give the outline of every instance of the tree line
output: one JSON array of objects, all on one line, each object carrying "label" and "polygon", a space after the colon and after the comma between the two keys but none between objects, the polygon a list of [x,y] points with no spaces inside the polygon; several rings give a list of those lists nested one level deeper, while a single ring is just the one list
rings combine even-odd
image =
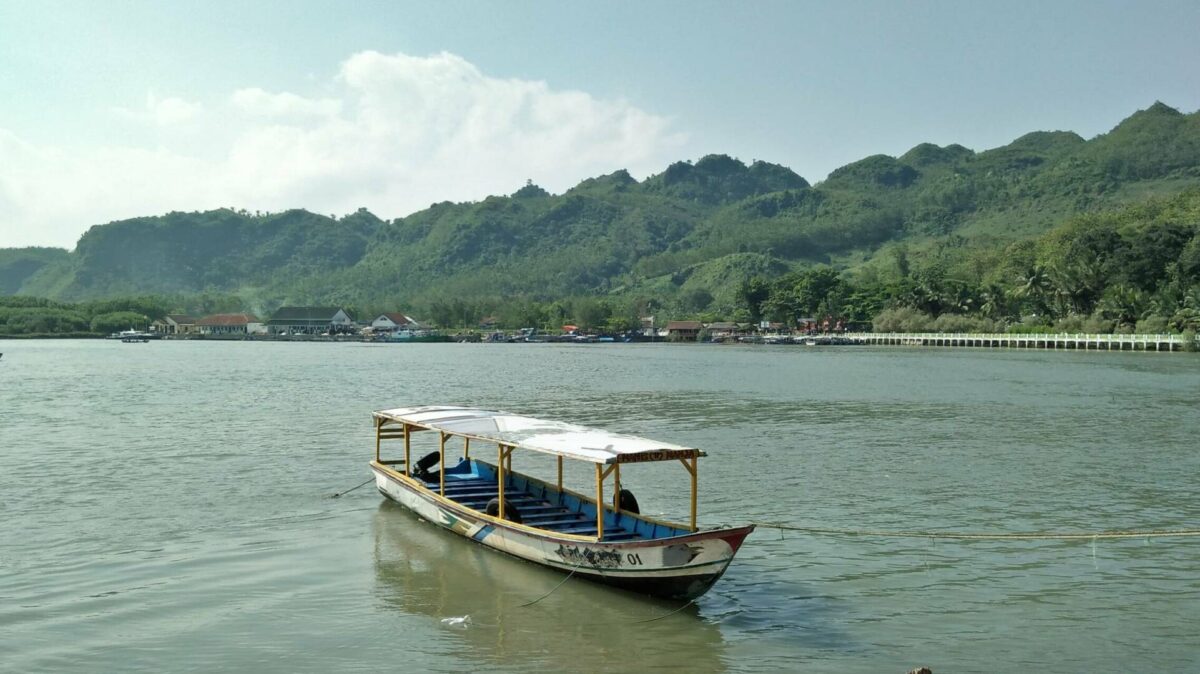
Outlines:
[{"label": "tree line", "polygon": [[[401,310],[425,324],[448,329],[471,329],[486,325],[506,329],[533,328],[553,330],[571,324],[592,332],[622,333],[640,328],[643,318],[653,316],[660,326],[670,319],[723,320],[754,323],[764,320],[794,325],[802,318],[834,317],[883,331],[1183,332],[1200,330],[1200,188],[1171,197],[1074,217],[1038,237],[1018,240],[1002,247],[973,245],[958,236],[944,237],[925,249],[897,242],[875,256],[869,264],[840,270],[828,265],[761,267],[739,279],[724,305],[713,300],[720,289],[634,286],[550,299],[520,295],[437,295],[412,302],[350,302],[341,305],[358,320],[369,320],[380,313]],[[264,305],[250,306],[237,294],[203,293],[141,296],[71,303],[21,296],[0,297],[0,335],[93,335],[146,326],[169,313],[205,314],[246,311],[270,316]]]}]

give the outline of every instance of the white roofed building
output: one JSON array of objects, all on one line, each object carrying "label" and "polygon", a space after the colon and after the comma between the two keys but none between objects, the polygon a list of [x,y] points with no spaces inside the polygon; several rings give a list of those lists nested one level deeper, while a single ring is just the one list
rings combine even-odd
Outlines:
[{"label": "white roofed building", "polygon": [[394,332],[400,330],[416,330],[422,327],[415,319],[402,313],[395,312],[381,314],[371,322],[370,326],[374,332],[378,333],[383,332]]}]

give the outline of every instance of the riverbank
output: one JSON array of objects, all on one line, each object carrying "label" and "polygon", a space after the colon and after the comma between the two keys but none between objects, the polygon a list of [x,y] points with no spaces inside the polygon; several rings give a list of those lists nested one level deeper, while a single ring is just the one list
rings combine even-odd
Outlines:
[{"label": "riverbank", "polygon": [[[982,348],[1097,351],[1200,352],[1200,337],[1193,335],[1167,334],[1122,334],[934,333],[851,333],[795,336],[782,339],[777,336],[755,336],[751,339],[711,341],[649,339],[637,340],[551,340],[531,339],[488,340],[472,334],[443,335],[443,339],[383,340],[354,335],[241,335],[233,334],[211,335],[164,335],[154,337],[165,341],[242,341],[267,342],[402,344],[435,342],[544,344],[549,343],[625,344],[650,342],[680,344],[712,343],[775,346],[798,346],[817,347],[870,345],[879,346]],[[106,339],[108,336],[89,333],[70,334],[0,335],[0,339]]]}]

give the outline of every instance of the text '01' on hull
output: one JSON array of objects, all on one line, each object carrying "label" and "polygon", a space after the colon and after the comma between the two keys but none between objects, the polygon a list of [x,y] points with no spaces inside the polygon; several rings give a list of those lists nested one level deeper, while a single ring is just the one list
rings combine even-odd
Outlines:
[{"label": "text '01' on hull", "polygon": [[[723,574],[753,526],[699,530],[696,525],[698,459],[705,454],[696,449],[566,423],[492,411],[450,406],[424,406],[375,411],[376,457],[370,464],[379,491],[424,519],[491,548],[586,579],[658,597],[693,600],[705,593]],[[689,525],[658,520],[642,515],[631,493],[621,488],[621,465],[661,461],[682,463],[692,491]],[[512,456],[517,449],[555,456],[558,480],[546,482],[512,470]],[[563,488],[563,459],[594,464],[594,497]],[[404,458],[385,458],[382,454],[383,441],[402,440]],[[611,483],[611,502],[605,498],[605,483]],[[476,457],[485,452],[494,457],[494,463]],[[435,448],[417,461],[411,456]]]}]

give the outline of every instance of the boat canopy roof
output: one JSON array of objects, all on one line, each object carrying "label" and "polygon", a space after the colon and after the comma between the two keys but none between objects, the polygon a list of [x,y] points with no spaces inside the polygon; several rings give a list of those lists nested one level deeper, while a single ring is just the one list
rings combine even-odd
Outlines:
[{"label": "boat canopy roof", "polygon": [[500,412],[453,406],[421,406],[376,411],[373,416],[382,423],[395,422],[443,432],[453,435],[494,442],[501,444],[599,464],[612,464],[671,460],[705,456],[704,452],[698,449],[562,422]]}]

